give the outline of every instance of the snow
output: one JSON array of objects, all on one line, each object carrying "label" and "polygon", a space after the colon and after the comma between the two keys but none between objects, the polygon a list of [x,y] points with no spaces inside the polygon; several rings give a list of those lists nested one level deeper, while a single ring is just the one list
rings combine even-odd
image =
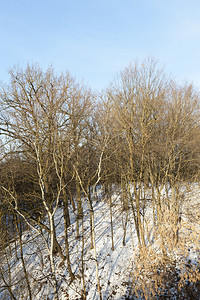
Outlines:
[{"label": "snow", "polygon": [[[112,196],[112,200],[114,239],[114,251],[112,251],[109,204],[99,191],[98,199],[94,201],[95,225],[96,242],[99,270],[99,275],[102,291],[102,297],[104,300],[111,299],[129,299],[129,296],[132,284],[132,271],[134,267],[134,262],[135,256],[138,251],[138,243],[131,209],[127,212],[122,210],[122,207],[119,193],[117,191]],[[23,253],[30,280],[34,300],[49,300],[54,299],[53,288],[49,279],[50,273],[50,266],[48,254],[42,237],[31,229],[23,234]],[[70,210],[71,221],[71,225],[68,230],[70,251],[70,258],[72,266],[72,270],[75,275],[75,279],[71,284],[67,269],[67,261],[62,262],[59,256],[55,256],[56,274],[59,285],[59,300],[68,300],[81,299],[82,288],[81,259],[82,242],[76,238],[76,219],[72,210]],[[95,264],[93,253],[93,249],[90,249],[90,223],[89,212],[86,200],[84,200],[84,242],[85,282],[87,294],[87,299],[94,300],[99,298],[97,287]],[[21,260],[17,259],[15,251],[16,247],[19,258],[20,249],[17,242],[12,244],[6,249],[6,253],[0,258],[3,263],[3,271],[8,273],[8,261],[10,261],[11,281],[14,285],[12,289],[19,300],[25,299],[29,299],[28,295],[24,288],[26,282],[22,279],[23,275]],[[56,213],[55,218],[58,240],[64,251],[65,247],[64,242],[64,226],[63,213],[60,207]],[[185,203],[184,211],[188,212],[192,205],[199,205],[200,189],[196,186],[184,196],[189,200]],[[4,288],[4,283],[0,280],[0,299],[10,299],[8,292]],[[196,249],[192,250],[192,245],[187,259],[193,262],[197,261],[197,254]],[[123,223],[128,212],[128,222],[126,230],[126,234],[125,245],[123,245]],[[151,204],[146,206],[146,215],[151,214]],[[149,224],[151,231],[151,237],[153,237],[153,231],[152,224]],[[80,234],[82,229],[80,225]],[[47,235],[43,233],[46,239]]]}]

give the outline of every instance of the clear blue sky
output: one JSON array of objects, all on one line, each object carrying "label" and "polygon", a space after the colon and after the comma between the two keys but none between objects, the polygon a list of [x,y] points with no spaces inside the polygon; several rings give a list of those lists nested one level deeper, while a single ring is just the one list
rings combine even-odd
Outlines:
[{"label": "clear blue sky", "polygon": [[85,83],[95,89],[100,89],[106,87],[118,72],[136,59],[142,60],[149,56],[155,57],[163,67],[178,80],[185,80],[192,81],[200,88],[200,0],[194,0],[113,0],[36,0],[32,1],[26,0],[0,0],[0,56],[1,60],[0,79],[5,82],[9,81],[8,70],[18,64],[23,67],[30,63],[38,62],[41,67],[46,68],[52,63],[57,73],[68,70],[79,80],[84,79]]}]

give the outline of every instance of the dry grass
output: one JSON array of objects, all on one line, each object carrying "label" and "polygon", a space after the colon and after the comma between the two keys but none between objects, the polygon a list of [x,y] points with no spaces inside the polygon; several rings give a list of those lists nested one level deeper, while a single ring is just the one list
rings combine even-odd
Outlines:
[{"label": "dry grass", "polygon": [[[199,221],[195,218],[196,222],[191,222],[187,219],[183,220],[179,223],[175,225],[173,214],[166,210],[163,215],[162,222],[159,227],[157,233],[157,237],[154,243],[140,250],[134,261],[133,282],[133,287],[134,297],[141,299],[200,299],[200,226]],[[194,209],[193,214],[197,215]]]}]

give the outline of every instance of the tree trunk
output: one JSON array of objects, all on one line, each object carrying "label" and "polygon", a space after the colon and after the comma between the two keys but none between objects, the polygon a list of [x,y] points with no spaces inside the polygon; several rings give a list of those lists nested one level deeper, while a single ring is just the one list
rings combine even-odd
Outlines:
[{"label": "tree trunk", "polygon": [[114,241],[113,226],[113,220],[112,216],[113,218],[112,211],[112,186],[110,183],[109,188],[109,200],[110,216],[111,232],[111,237],[112,245],[111,250],[114,251]]},{"label": "tree trunk", "polygon": [[77,238],[81,237],[80,236],[79,229],[79,221],[82,217],[83,212],[82,205],[81,196],[81,192],[80,187],[79,180],[80,179],[76,178],[76,192],[77,208],[77,214],[76,218],[77,224]]},{"label": "tree trunk", "polygon": [[69,225],[70,227],[70,222],[68,206],[68,200],[67,195],[65,189],[63,189],[63,198],[64,196],[63,203],[63,211],[64,219],[65,237],[65,244],[66,250],[65,248],[66,255],[67,265],[68,271],[71,279],[71,283],[73,281],[75,277],[72,271],[71,266],[69,251],[68,231],[68,229]]},{"label": "tree trunk", "polygon": [[85,248],[84,243],[84,228],[83,217],[82,220],[82,244],[81,259],[81,271],[82,275],[83,291],[82,296],[83,300],[86,300],[86,295],[85,280],[84,264],[84,246]]},{"label": "tree trunk", "polygon": [[69,211],[68,202],[68,198],[65,188],[63,188],[63,214],[66,224],[67,227],[71,226],[70,225],[70,218]]},{"label": "tree trunk", "polygon": [[67,265],[68,271],[71,279],[71,283],[73,281],[75,277],[72,271],[70,259],[69,252],[69,248],[68,233],[68,228],[66,222],[65,223],[65,239],[66,253]]},{"label": "tree trunk", "polygon": [[29,280],[27,271],[24,259],[23,250],[22,239],[22,235],[21,231],[19,227],[20,227],[20,221],[19,216],[15,216],[15,222],[16,230],[18,234],[19,239],[20,251],[20,256],[21,260],[24,273],[27,285],[29,297],[30,300],[32,300],[32,294]]},{"label": "tree trunk", "polygon": [[133,199],[131,193],[130,186],[128,183],[128,190],[130,202],[133,214],[134,221],[137,235],[139,246],[140,248],[141,246],[140,233],[138,223],[137,217],[134,205],[133,203]]},{"label": "tree trunk", "polygon": [[144,246],[145,246],[144,232],[143,231],[141,219],[140,212],[140,199],[139,201],[140,193],[140,187],[138,191],[136,190],[137,188],[135,183],[134,190],[136,201],[136,207],[137,221],[139,232],[139,233],[141,240],[141,245]]},{"label": "tree trunk", "polygon": [[[91,243],[91,247],[89,248],[93,249],[94,248],[93,237],[92,221],[92,214],[90,209],[90,233]],[[88,193],[89,203],[92,203],[91,194],[91,190],[89,186]]]},{"label": "tree trunk", "polygon": [[[54,216],[51,216],[52,220],[49,219],[49,223],[53,222],[52,223],[53,233],[53,255],[57,254],[58,252],[59,254],[63,261],[64,260],[66,259],[63,253],[60,245],[57,240],[56,235],[56,231],[55,227]],[[50,225],[50,231],[51,229],[51,223]]]},{"label": "tree trunk", "polygon": [[123,227],[124,227],[123,230],[124,228],[123,242],[123,246],[125,246],[126,235],[126,231],[128,219],[128,211],[127,209],[126,214],[125,223]]},{"label": "tree trunk", "polygon": [[50,262],[52,277],[54,282],[53,287],[54,288],[55,300],[59,300],[58,295],[58,285],[55,271],[54,256],[54,251],[55,229],[54,220],[52,215],[49,211],[49,216],[50,234],[50,247],[49,252]]},{"label": "tree trunk", "polygon": [[98,262],[96,248],[95,236],[94,223],[94,211],[92,205],[90,208],[91,212],[92,228],[92,234],[94,249],[94,256],[96,268],[96,274],[98,289],[99,295],[99,299],[102,300],[101,290],[100,281],[98,273]]}]

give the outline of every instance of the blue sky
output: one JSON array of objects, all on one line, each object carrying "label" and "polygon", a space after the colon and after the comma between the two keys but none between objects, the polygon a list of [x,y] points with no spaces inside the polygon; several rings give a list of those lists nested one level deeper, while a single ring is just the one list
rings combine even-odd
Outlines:
[{"label": "blue sky", "polygon": [[142,60],[150,56],[155,57],[161,66],[165,66],[166,73],[173,75],[177,80],[193,82],[196,86],[200,88],[200,1],[196,0],[181,1],[175,0],[73,0],[36,0],[32,1],[24,0],[0,0],[0,55],[1,59],[0,80],[9,82],[8,70],[15,65],[25,66],[29,63],[38,63],[43,68],[53,65],[58,74],[63,71],[67,70],[80,81],[82,80],[94,89],[101,89],[106,87],[118,72],[137,59]]}]

